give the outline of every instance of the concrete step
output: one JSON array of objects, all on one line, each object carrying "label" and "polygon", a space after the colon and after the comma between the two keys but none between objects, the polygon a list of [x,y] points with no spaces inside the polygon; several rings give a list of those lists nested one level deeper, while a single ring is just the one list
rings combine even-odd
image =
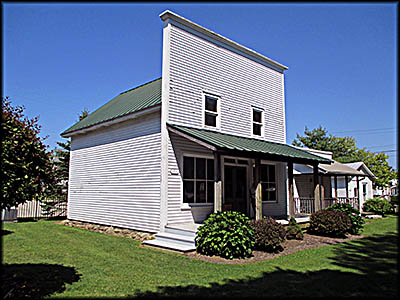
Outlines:
[{"label": "concrete step", "polygon": [[172,241],[175,243],[185,245],[191,245],[195,246],[195,240],[193,237],[182,235],[165,232],[161,232],[155,235],[155,239],[162,241]]},{"label": "concrete step", "polygon": [[192,251],[196,249],[195,244],[195,239],[197,228],[196,226],[192,226],[172,225],[168,225],[165,227],[165,231],[157,233],[154,240],[147,240],[143,241],[143,244],[155,247],[158,247],[170,249],[183,252]]},{"label": "concrete step", "polygon": [[163,248],[183,252],[187,252],[195,250],[195,247],[194,247],[190,245],[184,245],[176,243],[172,241],[169,241],[157,240],[157,238],[152,240],[147,240],[143,241],[143,244],[146,245],[150,246]]},{"label": "concrete step", "polygon": [[171,226],[167,225],[165,228],[165,232],[168,233],[185,236],[190,237],[194,239],[196,235],[196,231],[194,230],[188,229],[184,229]]}]

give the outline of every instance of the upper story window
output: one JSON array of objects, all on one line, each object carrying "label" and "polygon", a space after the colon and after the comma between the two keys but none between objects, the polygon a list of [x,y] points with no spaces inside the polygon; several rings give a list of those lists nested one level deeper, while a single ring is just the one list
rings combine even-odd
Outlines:
[{"label": "upper story window", "polygon": [[262,136],[263,130],[263,111],[259,109],[255,108],[253,108],[252,111],[252,132],[253,136]]},{"label": "upper story window", "polygon": [[204,97],[204,124],[205,126],[218,128],[219,126],[220,108],[219,100],[220,101],[218,97],[205,94]]}]

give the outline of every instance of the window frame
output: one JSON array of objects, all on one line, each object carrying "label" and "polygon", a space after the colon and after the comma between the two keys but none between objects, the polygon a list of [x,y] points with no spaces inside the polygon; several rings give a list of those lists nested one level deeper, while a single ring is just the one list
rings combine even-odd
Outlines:
[{"label": "window frame", "polygon": [[[207,179],[207,160],[214,160],[214,157],[210,155],[200,155],[198,154],[184,153],[181,158],[182,167],[181,188],[182,193],[181,198],[182,208],[189,208],[193,206],[208,206],[213,205],[214,199],[209,202],[207,191],[208,184],[212,182],[213,189],[215,185],[215,179]],[[194,182],[194,187],[193,191],[194,195],[194,201],[196,201],[196,181],[206,181],[206,188],[205,186],[206,191],[205,193],[206,197],[205,202],[184,202],[185,193],[184,188],[184,181],[190,181]],[[191,158],[195,158],[194,165],[194,179],[184,179],[184,163],[185,157]],[[205,169],[206,179],[196,179],[196,159],[200,159],[205,159],[206,171]],[[215,189],[214,191],[214,196],[215,198]],[[214,176],[215,177],[215,173]]]},{"label": "window frame", "polygon": [[[262,203],[270,204],[273,203],[278,203],[279,196],[278,195],[279,188],[278,181],[278,165],[274,163],[270,162],[261,162],[261,164],[260,168],[263,164],[264,166],[266,165],[273,166],[275,169],[274,174],[275,174],[274,178],[275,182],[275,191],[276,199],[274,200],[262,200]],[[261,181],[261,177],[260,180],[261,184],[264,183],[270,183],[272,182],[267,182]],[[261,170],[260,171],[261,173]]]},{"label": "window frame", "polygon": [[[264,136],[264,129],[265,117],[265,113],[264,109],[258,108],[260,107],[251,106],[251,136],[257,138],[263,138]],[[260,112],[261,114],[261,122],[258,122],[254,121],[254,111]],[[254,125],[256,124],[261,126],[260,132],[261,130],[260,135],[258,135],[254,134]]]},{"label": "window frame", "polygon": [[[218,95],[209,92],[203,91],[202,96],[202,127],[206,129],[215,130],[220,130],[221,106],[221,97]],[[206,98],[208,97],[214,99],[217,101],[217,107],[216,105],[217,112],[206,110]],[[215,116],[216,118],[216,126],[207,125],[205,124],[206,118],[206,114],[210,114]]]}]

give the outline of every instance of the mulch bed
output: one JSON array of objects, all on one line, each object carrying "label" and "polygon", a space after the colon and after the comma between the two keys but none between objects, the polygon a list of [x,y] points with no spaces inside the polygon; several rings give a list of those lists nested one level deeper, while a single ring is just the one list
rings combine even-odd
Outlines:
[{"label": "mulch bed", "polygon": [[332,245],[345,242],[356,239],[365,238],[361,235],[346,235],[346,238],[336,238],[313,235],[306,233],[305,232],[303,240],[288,240],[283,243],[283,251],[276,253],[269,253],[267,252],[254,250],[252,253],[252,257],[244,259],[234,259],[230,260],[216,256],[208,256],[200,254],[196,252],[190,252],[183,254],[186,256],[191,258],[198,259],[204,261],[213,263],[228,264],[244,264],[267,260],[272,259],[278,257],[282,255],[287,255],[292,254],[298,251],[307,249],[312,248],[316,248],[327,245]]}]

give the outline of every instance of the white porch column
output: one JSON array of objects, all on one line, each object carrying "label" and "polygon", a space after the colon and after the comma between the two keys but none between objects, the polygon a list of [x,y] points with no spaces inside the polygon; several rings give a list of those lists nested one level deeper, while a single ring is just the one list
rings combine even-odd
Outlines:
[{"label": "white porch column", "polygon": [[220,154],[216,151],[214,153],[214,194],[215,192],[214,201],[214,212],[221,211],[222,209],[222,190],[221,169],[221,158]]},{"label": "white porch column", "polygon": [[257,184],[256,192],[255,197],[255,203],[256,209],[255,219],[258,220],[262,219],[262,194],[261,175],[261,163],[260,159],[255,159],[255,181]]}]

